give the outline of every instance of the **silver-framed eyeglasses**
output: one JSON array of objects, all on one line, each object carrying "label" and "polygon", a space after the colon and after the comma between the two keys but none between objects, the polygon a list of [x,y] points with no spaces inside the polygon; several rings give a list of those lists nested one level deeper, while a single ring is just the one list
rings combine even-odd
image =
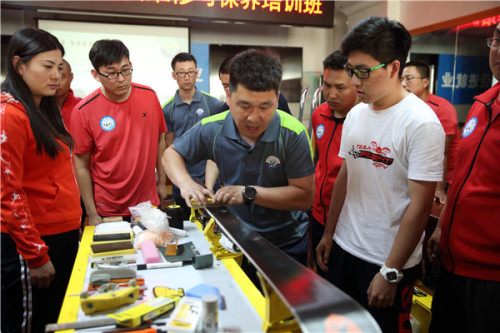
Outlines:
[{"label": "silver-framed eyeglasses", "polygon": [[195,76],[197,72],[197,70],[193,70],[195,71],[179,72],[175,72],[175,75],[179,78],[191,77]]},{"label": "silver-framed eyeglasses", "polygon": [[499,49],[500,45],[500,37],[491,37],[486,39],[488,47],[494,49]]},{"label": "silver-framed eyeglasses", "polygon": [[352,68],[347,62],[343,67],[348,76],[351,77],[354,75],[358,78],[361,79],[367,79],[369,78],[372,71],[382,67],[386,66],[385,64],[381,64],[377,66],[370,68],[362,68],[358,69]]},{"label": "silver-framed eyeglasses", "polygon": [[125,77],[131,75],[133,71],[133,68],[129,68],[118,72],[112,72],[108,74],[104,74],[99,72],[97,72],[101,75],[105,77],[109,80],[113,80],[117,79],[120,74]]}]

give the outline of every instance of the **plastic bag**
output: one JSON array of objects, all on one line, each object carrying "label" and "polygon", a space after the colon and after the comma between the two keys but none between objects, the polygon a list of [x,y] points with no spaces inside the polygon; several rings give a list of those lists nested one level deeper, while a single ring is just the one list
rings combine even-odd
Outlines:
[{"label": "plastic bag", "polygon": [[129,207],[133,220],[139,219],[141,223],[148,230],[139,234],[137,238],[137,246],[140,250],[140,244],[146,240],[153,240],[157,247],[165,245],[173,240],[174,235],[168,225],[168,219],[166,213],[165,213],[159,209],[152,206],[150,200],[139,204],[133,207]]},{"label": "plastic bag", "polygon": [[159,233],[169,231],[169,226],[167,216],[164,212],[157,208],[152,205],[150,201],[140,203],[133,207],[129,207],[133,220],[139,219],[143,226],[144,226],[150,231]]}]

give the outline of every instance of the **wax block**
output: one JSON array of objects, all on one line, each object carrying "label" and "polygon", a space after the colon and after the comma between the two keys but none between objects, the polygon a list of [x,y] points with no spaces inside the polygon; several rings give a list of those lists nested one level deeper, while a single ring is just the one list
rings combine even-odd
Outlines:
[{"label": "wax block", "polygon": [[162,262],[162,260],[160,257],[159,252],[155,245],[153,241],[149,240],[147,241],[143,241],[141,244],[141,252],[143,257],[144,263],[148,264],[149,263],[155,263]]},{"label": "wax block", "polygon": [[225,307],[224,301],[220,292],[218,288],[214,286],[206,284],[200,284],[186,291],[186,296],[197,298],[201,299],[204,295],[211,294],[216,295],[219,299],[219,309],[224,309]]}]

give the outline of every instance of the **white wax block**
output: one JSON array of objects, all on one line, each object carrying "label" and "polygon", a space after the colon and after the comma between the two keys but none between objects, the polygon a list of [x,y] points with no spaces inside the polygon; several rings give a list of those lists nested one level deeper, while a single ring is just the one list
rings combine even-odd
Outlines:
[{"label": "white wax block", "polygon": [[132,231],[132,229],[130,223],[125,221],[121,221],[117,222],[112,222],[102,223],[96,226],[95,229],[94,234],[111,233],[127,233]]}]

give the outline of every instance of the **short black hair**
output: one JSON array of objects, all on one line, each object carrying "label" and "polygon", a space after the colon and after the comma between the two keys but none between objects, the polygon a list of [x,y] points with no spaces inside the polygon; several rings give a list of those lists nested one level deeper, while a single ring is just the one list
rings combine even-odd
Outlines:
[{"label": "short black hair", "polygon": [[323,62],[323,69],[342,70],[344,69],[344,65],[347,61],[347,59],[340,50],[337,50],[332,53],[325,58]]},{"label": "short black hair", "polygon": [[121,62],[125,56],[130,61],[129,51],[122,41],[115,39],[102,39],[104,40],[99,40],[94,43],[89,53],[89,58],[95,70],[98,71],[100,66],[105,66]]},{"label": "short black hair", "polygon": [[197,66],[197,62],[195,57],[191,54],[186,52],[180,52],[172,59],[171,64],[172,70],[176,71],[175,70],[175,64],[179,62],[192,61],[196,64],[194,65]]},{"label": "short black hair", "polygon": [[386,65],[395,60],[400,61],[400,76],[401,74],[403,65],[406,61],[411,45],[412,38],[410,34],[402,24],[396,21],[386,18],[372,16],[358,22],[344,38],[341,43],[341,48],[344,55],[348,57],[351,52],[358,51],[369,55],[373,58]]},{"label": "short black hair", "polygon": [[421,78],[429,78],[430,76],[430,71],[429,66],[425,63],[421,61],[417,60],[413,60],[408,62],[403,66],[403,69],[407,67],[414,66],[419,74]]},{"label": "short black hair", "polygon": [[231,62],[230,71],[230,92],[235,92],[239,83],[252,91],[263,92],[274,90],[278,96],[282,76],[282,68],[278,55],[267,49],[249,49],[236,54]]},{"label": "short black hair", "polygon": [[219,75],[222,74],[228,74],[230,73],[230,69],[232,58],[233,60],[234,55],[233,55],[226,57],[222,62],[219,68]]}]

